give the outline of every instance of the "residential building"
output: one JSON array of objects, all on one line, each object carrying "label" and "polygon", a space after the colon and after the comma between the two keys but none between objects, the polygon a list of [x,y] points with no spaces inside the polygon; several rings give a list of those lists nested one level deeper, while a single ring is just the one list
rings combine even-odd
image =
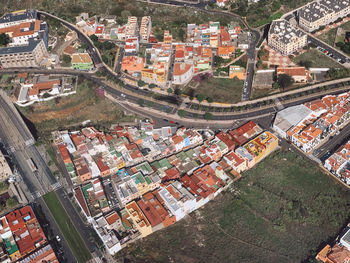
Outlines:
[{"label": "residential building", "polygon": [[301,49],[307,45],[307,36],[304,32],[290,24],[288,21],[280,19],[281,20],[274,20],[271,24],[268,34],[268,45],[282,54],[282,55],[287,56]]},{"label": "residential building", "polygon": [[285,74],[291,76],[294,80],[294,81],[298,83],[301,82],[306,82],[310,80],[311,78],[310,71],[308,70],[304,67],[278,67],[276,71],[277,75],[277,77],[283,74]]},{"label": "residential building", "polygon": [[349,1],[345,0],[316,0],[303,7],[298,10],[298,14],[299,26],[308,32],[312,32],[319,29],[322,26],[324,26],[333,22],[340,18],[342,18],[350,14],[350,5]]},{"label": "residential building", "polygon": [[188,82],[192,79],[194,73],[194,69],[193,64],[188,64],[181,62],[175,62],[174,66],[173,75],[173,84],[181,85],[184,84]]},{"label": "residential building", "polygon": [[142,16],[140,31],[140,40],[143,42],[147,42],[149,41],[149,37],[152,29],[151,17],[149,16],[144,16],[143,18]]},{"label": "residential building", "polygon": [[89,54],[87,53],[74,53],[72,56],[71,64],[73,69],[82,70],[92,70],[94,67],[93,63]]},{"label": "residential building", "polygon": [[54,251],[50,244],[48,244],[44,246],[33,252],[24,258],[16,262],[21,263],[25,263],[34,262],[32,263],[39,262],[37,263],[42,262],[59,263]]},{"label": "residential building", "polygon": [[152,233],[152,227],[148,220],[140,208],[135,201],[132,201],[125,206],[125,208],[129,215],[131,219],[133,224],[140,233],[141,233],[142,237],[146,237],[148,235]]},{"label": "residential building", "polygon": [[22,67],[39,67],[44,58],[48,56],[47,50],[48,44],[48,27],[45,22],[38,20],[38,16],[36,10],[24,10],[6,14],[0,18],[0,34],[4,33],[9,36],[10,42],[6,47],[0,47],[0,63],[3,68]]},{"label": "residential building", "polygon": [[218,48],[217,54],[220,58],[221,57],[224,59],[229,59],[234,57],[235,53],[235,47],[233,46],[221,46],[219,47]]},{"label": "residential building", "polygon": [[243,68],[239,66],[234,65],[230,65],[229,68],[229,78],[238,78],[240,80],[245,80],[246,76],[245,68]]}]

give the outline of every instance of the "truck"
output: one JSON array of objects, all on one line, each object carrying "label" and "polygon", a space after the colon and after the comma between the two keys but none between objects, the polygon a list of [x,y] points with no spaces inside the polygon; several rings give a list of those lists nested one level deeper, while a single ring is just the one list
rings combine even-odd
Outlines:
[{"label": "truck", "polygon": [[31,170],[33,173],[37,171],[38,169],[36,165],[32,159],[33,158],[29,158],[28,160],[27,158],[27,163],[31,169]]}]

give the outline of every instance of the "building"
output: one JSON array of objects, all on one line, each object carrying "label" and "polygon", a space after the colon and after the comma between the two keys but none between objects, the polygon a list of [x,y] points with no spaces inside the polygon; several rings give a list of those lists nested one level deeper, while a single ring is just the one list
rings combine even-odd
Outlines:
[{"label": "building", "polygon": [[245,70],[246,69],[239,66],[234,65],[230,65],[229,68],[229,78],[238,78],[240,80],[245,80],[246,75]]},{"label": "building", "polygon": [[144,42],[148,42],[149,41],[149,37],[152,29],[152,25],[151,18],[150,16],[144,16],[143,18],[142,16],[140,31],[140,41]]},{"label": "building", "polygon": [[233,46],[222,46],[218,47],[217,55],[220,57],[222,57],[224,59],[229,59],[233,57],[234,57],[235,53],[235,47]]},{"label": "building", "polygon": [[285,139],[287,138],[288,131],[293,127],[307,118],[311,115],[313,111],[304,105],[298,105],[296,106],[289,107],[287,108],[282,110],[277,113],[273,124],[273,128],[279,135],[280,136]]},{"label": "building", "polygon": [[121,68],[123,72],[133,75],[135,73],[139,73],[144,69],[145,65],[145,58],[143,58],[135,56],[124,56],[122,60],[122,64]]},{"label": "building", "polygon": [[319,29],[320,27],[331,23],[350,14],[350,4],[348,0],[316,0],[303,7],[298,10],[298,14],[299,26],[308,32],[312,32]]},{"label": "building", "polygon": [[148,220],[140,208],[135,201],[132,201],[125,206],[125,208],[129,215],[131,219],[133,224],[140,233],[141,233],[142,237],[146,237],[148,235],[152,233],[152,227]]},{"label": "building", "polygon": [[0,63],[3,68],[20,67],[39,67],[44,58],[48,56],[47,50],[48,44],[48,28],[45,22],[38,20],[37,12],[34,10],[24,10],[6,14],[0,19],[0,34],[4,33],[8,36],[10,41],[6,47],[0,47]]},{"label": "building", "polygon": [[266,131],[261,134],[247,143],[243,146],[253,157],[254,155],[254,160],[255,164],[262,160],[264,158],[272,152],[278,147],[278,140],[276,136],[271,133],[267,131]]},{"label": "building", "polygon": [[36,263],[42,262],[59,263],[54,251],[50,244],[46,244],[48,245],[42,247],[24,258],[18,261],[18,263],[29,263],[31,262]]},{"label": "building", "polygon": [[189,64],[182,62],[175,62],[174,66],[173,75],[173,84],[181,85],[186,83],[190,81],[191,80],[194,73],[194,68],[193,64]]},{"label": "building", "polygon": [[280,19],[281,20],[274,20],[271,24],[268,34],[268,45],[279,52],[283,55],[287,56],[299,50],[307,45],[307,36],[304,32],[290,24],[288,21]]},{"label": "building", "polygon": [[335,243],[332,247],[328,244],[317,254],[316,259],[324,263],[345,263],[349,261],[350,259],[350,225],[348,224],[342,231],[335,241]]},{"label": "building", "polygon": [[216,3],[218,7],[225,7],[225,5],[230,1],[228,0],[216,0]]},{"label": "building", "polygon": [[1,151],[0,149],[0,180],[1,182],[6,180],[10,178],[13,175],[10,167],[5,157]]},{"label": "building", "polygon": [[283,74],[286,74],[290,76],[294,79],[294,81],[298,83],[302,82],[306,82],[311,79],[310,71],[305,68],[306,67],[278,67],[276,71],[278,77],[279,76]]},{"label": "building", "polygon": [[76,53],[72,55],[72,59],[71,61],[72,67],[73,69],[82,70],[92,70],[94,67],[93,63],[89,54],[87,53]]}]

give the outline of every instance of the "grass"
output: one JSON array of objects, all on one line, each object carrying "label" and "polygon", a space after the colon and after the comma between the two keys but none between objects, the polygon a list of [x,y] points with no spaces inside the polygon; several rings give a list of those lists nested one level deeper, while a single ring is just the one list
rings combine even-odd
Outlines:
[{"label": "grass", "polygon": [[335,28],[328,30],[328,31],[321,34],[316,38],[318,38],[331,46],[334,46],[334,44],[337,32],[337,28]]},{"label": "grass", "polygon": [[[326,32],[325,32],[318,36],[319,39],[323,41],[332,46],[333,46],[337,47],[334,44],[340,41],[344,42],[345,34],[345,32],[350,30],[350,21],[349,21],[345,23],[336,28],[331,29]],[[337,30],[338,28],[342,28],[344,30],[344,34],[337,36]]]},{"label": "grass", "polygon": [[273,88],[263,88],[265,89],[259,88],[253,88],[252,97],[252,99],[256,99],[268,96],[269,95],[270,95],[273,90]]},{"label": "grass", "polygon": [[44,136],[52,131],[60,129],[65,129],[80,125],[81,121],[90,120],[92,125],[109,127],[108,126],[113,123],[134,121],[134,116],[126,116],[122,110],[113,102],[105,98],[99,98],[96,94],[95,90],[96,86],[92,83],[85,80],[78,85],[76,94],[60,98],[56,101],[55,99],[47,102],[37,103],[27,107],[19,107],[19,109],[23,115],[33,123],[37,131],[37,137]]},{"label": "grass", "polygon": [[255,27],[259,27],[259,26],[271,23],[272,21],[278,19],[282,17],[283,13],[284,12],[280,11],[270,16],[269,18],[256,21],[252,23],[252,26]]},{"label": "grass", "polygon": [[92,258],[90,253],[84,242],[74,226],[56,195],[55,192],[50,192],[43,197],[62,233],[73,253],[78,262],[86,262]]},{"label": "grass", "polygon": [[311,67],[324,68],[340,68],[344,67],[342,66],[325,55],[318,51],[314,49],[311,49],[306,52],[294,58],[293,57],[293,62],[297,64],[298,64],[302,61],[310,61],[311,63]]},{"label": "grass", "polygon": [[123,250],[117,255],[117,259],[126,262],[181,262],[185,263],[210,262],[307,262],[315,262],[314,257],[321,244],[336,235],[348,220],[350,215],[348,207],[350,200],[350,192],[345,188],[326,175],[309,160],[289,151],[280,150],[272,154],[252,169],[243,174],[243,178],[234,184],[233,190],[225,192],[199,210],[191,214],[185,219],[166,229],[154,233],[146,238],[136,242]]},{"label": "grass", "polygon": [[[214,102],[229,103],[233,103],[238,102],[241,100],[244,81],[236,79],[216,78],[212,77],[204,80],[201,80],[199,85],[196,89],[188,88],[185,89],[184,94],[189,95],[190,97],[191,93],[194,97],[198,94],[202,94],[208,97],[213,98]],[[195,83],[191,82],[191,85],[195,86]]]}]

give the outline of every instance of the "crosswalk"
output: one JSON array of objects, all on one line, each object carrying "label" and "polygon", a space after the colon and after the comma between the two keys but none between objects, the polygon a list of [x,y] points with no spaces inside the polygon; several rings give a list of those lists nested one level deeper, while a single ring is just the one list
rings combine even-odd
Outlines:
[{"label": "crosswalk", "polygon": [[278,110],[280,111],[284,109],[284,106],[283,105],[278,98],[275,98],[274,100]]},{"label": "crosswalk", "polygon": [[61,183],[59,182],[57,182],[53,184],[52,183],[51,187],[53,191],[54,191],[59,188],[61,187]]}]

